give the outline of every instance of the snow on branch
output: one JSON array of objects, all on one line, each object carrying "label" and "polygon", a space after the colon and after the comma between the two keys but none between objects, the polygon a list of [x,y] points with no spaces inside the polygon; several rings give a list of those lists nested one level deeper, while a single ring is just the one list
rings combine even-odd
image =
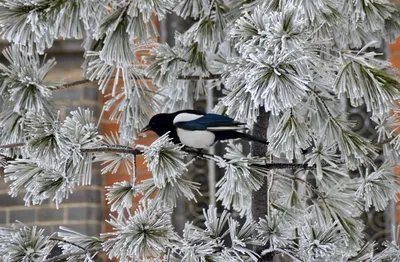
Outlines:
[{"label": "snow on branch", "polygon": [[82,153],[80,148],[91,147],[99,144],[97,128],[93,123],[93,114],[88,110],[80,110],[71,112],[71,117],[67,117],[63,122],[43,117],[32,118],[31,122],[26,124],[32,129],[31,135],[27,140],[27,146],[20,151],[25,153],[21,158],[17,158],[6,165],[5,172],[5,178],[7,182],[11,182],[10,187],[10,194],[15,196],[24,189],[27,191],[24,198],[27,205],[32,204],[40,204],[43,200],[49,198],[53,193],[53,200],[58,204],[71,193],[73,188],[78,185],[87,185],[91,183],[92,163],[92,153]]},{"label": "snow on branch", "polygon": [[0,247],[2,251],[0,257],[3,261],[7,262],[28,261],[44,261],[54,246],[54,242],[49,241],[50,237],[44,235],[44,229],[39,229],[35,226],[31,227],[26,226],[21,223],[17,223],[9,227],[0,227]]},{"label": "snow on branch", "polygon": [[87,1],[79,0],[65,0],[57,1],[45,0],[41,1],[7,0],[0,4],[0,21],[1,34],[3,38],[20,46],[26,47],[30,54],[36,49],[39,53],[43,53],[45,49],[51,47],[55,39],[60,36],[64,38],[76,38],[81,39],[85,32],[90,34],[94,28],[97,28],[99,14],[105,15],[106,9],[106,0],[95,1],[91,0]]},{"label": "snow on branch", "polygon": [[109,233],[105,233],[101,236],[109,238],[103,243],[104,250],[108,251],[108,255],[110,259],[114,258],[119,258],[123,259],[128,258],[132,258],[145,259],[151,256],[154,257],[159,257],[165,255],[166,247],[171,246],[173,242],[177,240],[178,236],[173,230],[171,223],[171,215],[172,211],[167,209],[163,209],[154,201],[148,201],[138,208],[135,213],[121,219],[112,217],[107,222],[114,227],[114,231]]},{"label": "snow on branch", "polygon": [[338,75],[335,82],[334,87],[335,92],[339,95],[346,93],[350,100],[352,106],[356,107],[366,103],[367,111],[371,111],[373,115],[382,115],[387,111],[400,96],[400,81],[391,71],[391,64],[388,62],[376,59],[376,53],[354,54],[350,53],[342,53],[341,55],[343,66]]},{"label": "snow on branch", "polygon": [[[295,261],[368,261],[399,260],[399,239],[385,242],[382,253],[376,254],[377,243],[365,243],[361,214],[372,208],[381,212],[395,199],[400,190],[398,179],[392,175],[392,169],[400,155],[400,141],[397,101],[400,97],[399,81],[391,64],[377,59],[378,54],[368,50],[394,40],[400,33],[400,8],[387,0],[298,0],[245,1],[237,0],[123,0],[5,0],[0,2],[0,35],[14,44],[3,52],[8,64],[0,64],[0,96],[3,101],[0,116],[0,165],[5,167],[5,180],[10,186],[9,195],[24,194],[25,205],[38,204],[49,197],[59,206],[79,185],[90,185],[93,162],[102,162],[101,174],[116,173],[124,165],[131,176],[130,181],[120,181],[107,187],[106,197],[113,213],[108,222],[114,229],[100,237],[84,235],[63,227],[57,237],[44,235],[43,230],[18,224],[0,230],[0,261],[57,261],[62,260],[92,262],[97,252],[106,252],[110,259],[150,261],[261,261],[282,253]],[[155,113],[191,108],[194,102],[212,89],[221,90],[222,97],[213,111],[253,125],[264,109],[270,116],[265,134],[270,142],[265,155],[257,156],[243,153],[243,149],[232,142],[226,146],[226,154],[222,157],[172,143],[168,136],[162,136],[149,146],[134,145],[138,132]],[[200,185],[186,178],[191,157],[214,161],[225,172],[218,185],[217,197],[224,207],[222,211],[211,206],[203,212],[204,226],[187,222],[181,237],[175,232],[171,222],[172,210],[182,197],[195,201],[200,192]],[[80,85],[96,80],[102,93],[109,93],[103,109],[121,125],[118,133],[101,137],[92,112],[80,109],[63,118],[51,101],[53,91]],[[70,83],[52,82],[45,80],[56,62],[39,57],[60,38],[85,38],[84,80]],[[355,132],[342,106],[347,99],[352,106],[365,106],[378,132],[377,146]],[[159,35],[154,18],[165,19],[171,12],[193,21],[188,30],[175,33],[174,45],[156,42]],[[250,202],[258,190],[266,190],[267,214],[252,216]],[[143,181],[137,181],[137,155],[142,155],[153,177]],[[378,165],[374,163],[382,146],[388,164]],[[64,250],[60,256],[49,257],[50,251],[57,244]],[[141,198],[138,210],[132,210],[132,198]],[[237,220],[227,209],[233,209],[243,219]],[[359,177],[350,176],[349,170],[355,170]]]}]

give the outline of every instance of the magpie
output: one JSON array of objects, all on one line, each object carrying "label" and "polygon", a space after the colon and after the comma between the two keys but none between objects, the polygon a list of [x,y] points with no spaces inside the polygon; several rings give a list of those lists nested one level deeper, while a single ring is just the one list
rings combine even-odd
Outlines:
[{"label": "magpie", "polygon": [[149,130],[154,131],[157,135],[161,136],[169,132],[169,136],[175,144],[183,144],[183,145],[197,149],[207,149],[217,141],[224,140],[241,138],[246,140],[253,141],[265,144],[269,143],[265,140],[246,133],[239,132],[237,131],[246,129],[244,123],[237,122],[229,117],[216,114],[207,114],[201,111],[193,110],[183,110],[172,113],[161,113],[153,116],[150,120],[148,125],[141,130],[141,132],[145,132]]}]

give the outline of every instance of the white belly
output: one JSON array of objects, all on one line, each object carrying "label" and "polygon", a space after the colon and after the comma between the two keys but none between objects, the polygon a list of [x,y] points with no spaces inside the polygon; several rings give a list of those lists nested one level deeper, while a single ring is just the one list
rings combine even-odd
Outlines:
[{"label": "white belly", "polygon": [[177,128],[177,134],[182,144],[193,148],[204,149],[208,149],[215,141],[215,135],[211,132],[203,130],[198,130],[194,131]]}]

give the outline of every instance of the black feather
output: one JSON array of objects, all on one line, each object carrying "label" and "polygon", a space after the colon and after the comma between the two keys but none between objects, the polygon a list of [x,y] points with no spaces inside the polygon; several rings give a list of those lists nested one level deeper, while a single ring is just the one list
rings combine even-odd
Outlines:
[{"label": "black feather", "polygon": [[[181,143],[181,142],[177,133],[177,128],[194,131],[195,130],[206,130],[213,133],[215,136],[215,141],[223,140],[236,139],[240,138],[246,140],[252,141],[264,144],[268,144],[268,142],[264,139],[256,137],[246,133],[239,132],[235,130],[231,130],[228,128],[241,128],[245,129],[244,124],[233,120],[234,119],[228,117],[214,114],[207,114],[201,111],[193,110],[182,110],[172,113],[164,113],[153,116],[145,130],[151,130],[155,132],[160,136],[161,136],[168,132],[174,143]],[[197,119],[189,121],[184,121],[173,123],[175,117],[183,113],[193,114],[203,116]],[[217,130],[214,128],[218,128],[222,128]]]}]

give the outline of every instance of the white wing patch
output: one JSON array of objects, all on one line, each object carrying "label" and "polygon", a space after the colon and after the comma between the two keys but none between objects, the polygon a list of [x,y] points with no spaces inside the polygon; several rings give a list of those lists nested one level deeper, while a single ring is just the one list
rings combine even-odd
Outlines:
[{"label": "white wing patch", "polygon": [[244,126],[220,126],[218,127],[209,127],[206,129],[212,131],[216,131],[233,130],[242,130],[247,128]]},{"label": "white wing patch", "polygon": [[[185,122],[195,120],[200,118],[204,116],[205,115],[201,115],[186,113],[180,113],[182,114],[178,114],[173,120],[173,124],[177,123],[178,122]],[[207,130],[214,131],[234,130],[241,130],[246,129],[245,124],[237,126],[222,126],[212,127],[208,127]]]},{"label": "white wing patch", "polygon": [[178,122],[185,122],[195,120],[200,118],[204,116],[205,115],[201,115],[186,113],[179,113],[173,120],[173,124],[177,123]]}]

